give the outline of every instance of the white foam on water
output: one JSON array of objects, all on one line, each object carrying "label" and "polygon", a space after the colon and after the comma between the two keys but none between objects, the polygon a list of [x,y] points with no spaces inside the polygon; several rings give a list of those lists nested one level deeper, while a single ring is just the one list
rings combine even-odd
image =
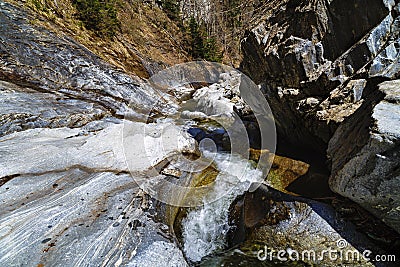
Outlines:
[{"label": "white foam on water", "polygon": [[[204,156],[208,158],[213,158],[220,172],[217,177],[210,193],[203,198],[204,205],[197,209],[189,212],[187,216],[182,222],[182,228],[184,244],[184,252],[187,258],[194,262],[198,262],[205,256],[225,247],[225,237],[229,229],[228,221],[229,211],[229,207],[236,197],[248,190],[253,182],[259,182],[262,178],[262,172],[254,168],[249,161],[239,156],[234,156],[227,154],[204,152]],[[215,199],[218,197],[217,201],[211,202],[207,200]]]}]

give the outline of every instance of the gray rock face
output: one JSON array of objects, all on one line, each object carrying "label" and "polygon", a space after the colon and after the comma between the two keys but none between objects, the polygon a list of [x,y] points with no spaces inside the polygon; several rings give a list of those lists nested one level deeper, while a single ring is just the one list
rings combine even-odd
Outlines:
[{"label": "gray rock face", "polygon": [[176,107],[168,96],[147,85],[137,77],[132,77],[102,61],[83,46],[66,36],[59,36],[42,28],[33,25],[29,22],[32,18],[28,13],[0,0],[0,80],[8,81],[40,91],[57,93],[59,97],[66,97],[70,96],[96,103],[118,116],[129,115],[137,119],[147,120],[147,113],[169,112]]},{"label": "gray rock face", "polygon": [[399,40],[400,4],[396,1],[384,1],[374,0],[361,2],[357,0],[347,1],[298,1],[291,0],[271,3],[263,20],[249,34],[243,44],[244,58],[242,66],[246,73],[260,84],[273,112],[277,125],[278,136],[284,145],[302,145],[306,150],[311,148],[310,157],[317,151],[323,158],[327,149],[332,171],[329,182],[332,190],[357,202],[398,231],[399,227],[398,199],[399,163],[398,153],[399,119],[398,93],[395,89],[399,82],[378,84],[384,81],[399,78]]},{"label": "gray rock face", "polygon": [[104,172],[94,173],[75,168],[67,171],[55,172],[39,175],[23,175],[13,179],[0,188],[1,212],[0,220],[1,230],[1,238],[0,261],[2,266],[36,266],[40,264],[47,266],[63,266],[70,265],[89,266],[107,264],[126,264],[138,251],[157,239],[169,242],[166,238],[156,235],[161,226],[148,217],[144,207],[146,199],[141,194],[131,177],[127,174],[117,175],[111,172]]},{"label": "gray rock face", "polygon": [[[60,36],[30,24],[30,14],[0,0],[0,204],[0,266],[138,266],[136,256],[141,259],[140,264],[153,264],[155,255],[164,266],[187,266],[186,261],[171,236],[167,225],[155,218],[156,212],[152,200],[139,187],[135,180],[167,179],[151,168],[171,155],[196,149],[196,142],[172,123],[148,123],[127,121],[122,119],[125,114],[128,119],[147,120],[151,112],[156,114],[173,112],[176,105],[166,94],[151,87],[137,77],[132,77],[105,63],[85,48],[66,36]],[[182,147],[168,141],[180,139]],[[152,249],[163,250],[159,254],[151,254]]]},{"label": "gray rock face", "polygon": [[[399,57],[400,59],[399,44],[400,40],[399,38],[400,20],[399,16],[393,18],[392,13],[395,14],[400,11],[400,5],[398,4],[392,8],[392,12],[388,16],[376,29],[370,36],[369,40],[377,39],[375,36],[383,33],[387,33],[384,36],[386,35],[385,42],[380,41],[379,50],[375,49],[377,55],[373,61],[372,65],[369,71],[369,76],[382,76],[387,77],[392,79],[399,77]],[[370,45],[369,47],[375,47]]]},{"label": "gray rock face", "polygon": [[[314,148],[324,154],[326,146],[341,121],[352,114],[360,105],[350,97],[353,93],[347,91],[353,80],[365,79],[368,83],[370,77],[381,77],[394,78],[398,76],[398,47],[399,29],[398,3],[374,0],[361,2],[357,0],[347,1],[298,1],[290,0],[271,3],[263,21],[252,30],[243,43],[244,58],[242,66],[246,73],[258,83],[262,84],[264,92],[270,104],[278,126],[278,132],[282,139],[293,144],[301,143],[308,147]],[[305,105],[310,98],[313,98],[312,105]],[[353,98],[360,100],[360,93]],[[340,111],[340,115],[335,114]]]},{"label": "gray rock face", "polygon": [[[178,150],[174,142],[169,143],[164,139],[179,139],[184,141],[180,143],[182,152],[195,153],[196,145],[194,141],[187,136],[180,136],[180,129],[172,124],[160,125],[126,121],[122,124],[113,124],[98,132],[86,134],[82,129],[59,128],[55,129],[33,129],[11,134],[1,138],[0,154],[6,155],[10,162],[0,167],[0,177],[21,174],[36,174],[67,169],[76,166],[89,170],[102,171],[126,172],[130,171],[134,173],[144,171],[156,165]],[[154,131],[158,136],[153,136]]]},{"label": "gray rock face", "polygon": [[55,128],[68,127],[72,128],[81,127],[92,121],[101,119],[110,116],[110,113],[100,105],[83,101],[78,99],[62,98],[54,94],[48,93],[41,93],[29,88],[24,88],[9,82],[0,81],[0,112],[1,116],[0,137],[13,132],[37,128]]},{"label": "gray rock face", "polygon": [[[144,260],[139,264],[147,264],[152,261],[148,259],[148,246],[158,246],[169,253],[160,253],[159,258],[164,256],[168,266],[186,266],[186,262],[177,246],[172,242],[168,232],[168,226],[153,219],[152,204],[147,195],[141,191],[135,180],[167,179],[151,169],[170,155],[196,149],[195,141],[184,134],[180,139],[181,130],[171,123],[148,124],[116,120],[93,121],[80,128],[37,128],[11,133],[0,138],[0,203],[0,223],[1,233],[0,264],[6,266],[35,265],[42,264],[52,266],[79,265],[121,265],[136,266],[134,256],[144,254],[148,262]],[[71,117],[80,107],[67,109],[50,97],[51,101],[42,107],[64,112],[66,117]],[[41,110],[35,102],[30,106],[22,102],[14,108],[23,109],[29,115]],[[15,99],[22,99],[19,92],[8,92],[9,101],[3,101],[9,104]],[[167,141],[181,139],[181,150],[173,143]],[[34,93],[41,100],[50,94]],[[3,113],[14,114],[10,109],[2,108]]]},{"label": "gray rock face", "polygon": [[[0,199],[1,205],[0,220],[1,236],[0,263],[5,266],[35,265],[42,264],[51,266],[80,265],[129,265],[136,266],[132,260],[136,254],[149,253],[147,247],[156,242],[161,242],[170,253],[161,253],[169,262],[168,266],[185,266],[186,262],[179,250],[169,237],[167,225],[157,222],[149,210],[153,209],[147,195],[142,192],[135,181],[153,179],[154,172],[150,169],[172,153],[180,153],[179,149],[167,145],[163,147],[158,142],[163,138],[176,140],[178,132],[167,130],[163,136],[150,136],[145,141],[150,152],[141,149],[140,140],[145,131],[154,132],[159,125],[147,125],[143,123],[125,122],[124,124],[110,123],[96,133],[85,133],[83,128],[32,129],[7,135],[0,139],[1,170]],[[157,173],[155,179],[167,179]],[[187,139],[189,147],[195,143]],[[134,142],[130,142],[130,138],[134,138]]]},{"label": "gray rock face", "polygon": [[[365,250],[369,250],[376,254],[380,253],[380,249],[374,245],[362,234],[358,232],[353,225],[343,221],[337,213],[328,205],[315,201],[307,200],[303,198],[286,195],[263,185],[254,192],[246,194],[231,207],[231,223],[235,226],[235,230],[228,239],[233,243],[245,241],[241,248],[245,251],[250,250],[250,253],[256,253],[262,250],[261,256],[265,256],[265,260],[271,259],[265,252],[264,245],[275,252],[273,256],[277,257],[277,251],[283,250],[286,258],[292,257],[308,264],[320,266],[339,266],[344,263],[348,266],[391,266],[386,264],[376,265],[361,258],[339,257],[340,253],[347,255],[351,252],[357,252],[361,255]],[[337,257],[321,256],[321,253],[330,248]],[[313,251],[317,256],[308,258],[306,254],[301,254],[308,251]]]},{"label": "gray rock face", "polygon": [[[395,80],[382,83],[378,85],[381,100],[374,106],[368,101],[360,108],[363,112],[356,112],[353,117],[343,123],[338,129],[329,144],[328,153],[332,160],[332,174],[330,180],[330,186],[334,191],[355,201],[374,214],[398,232],[400,232],[400,175],[399,171],[400,153],[400,80]],[[371,117],[364,115],[371,113]]]}]

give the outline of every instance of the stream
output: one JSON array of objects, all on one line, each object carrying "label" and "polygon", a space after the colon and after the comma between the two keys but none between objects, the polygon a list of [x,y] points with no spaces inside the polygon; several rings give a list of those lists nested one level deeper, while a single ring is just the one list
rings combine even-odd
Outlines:
[{"label": "stream", "polygon": [[[327,183],[328,171],[324,169],[324,163],[311,161],[307,163],[290,158],[275,156],[276,141],[275,124],[269,105],[257,86],[247,76],[229,67],[210,65],[206,63],[192,63],[165,70],[150,79],[150,83],[156,88],[169,89],[168,94],[174,96],[179,107],[178,112],[169,117],[157,118],[157,122],[171,121],[197,141],[200,159],[173,159],[160,173],[177,173],[170,179],[171,183],[152,188],[154,192],[164,191],[161,201],[176,207],[173,212],[166,216],[175,238],[189,265],[194,266],[304,266],[314,260],[281,261],[275,260],[264,261],[257,258],[257,252],[266,245],[290,251],[292,245],[301,251],[310,249],[323,250],[327,247],[326,238],[329,237],[329,246],[333,247],[342,235],[352,235],[355,247],[349,246],[347,250],[355,249],[362,251],[364,245],[373,246],[360,234],[353,235],[355,231],[351,226],[341,220],[330,206],[312,200],[294,196],[293,192],[309,197],[331,197]],[[272,184],[269,175],[270,168],[275,168],[275,178],[278,184],[288,179],[287,183],[273,188],[279,191],[269,189]],[[298,177],[306,181],[298,184],[294,183]],[[291,193],[285,190],[292,184]],[[304,155],[310,154],[309,150],[304,150]],[[189,186],[184,191],[181,186]],[[325,261],[332,265],[336,262]],[[301,187],[304,183],[308,188]]]},{"label": "stream", "polygon": [[[255,169],[251,162],[238,156],[233,156],[229,154],[221,153],[214,154],[210,152],[204,151],[204,156],[208,158],[213,158],[220,172],[217,176],[211,193],[203,198],[204,205],[197,209],[190,211],[182,222],[184,250],[186,257],[192,261],[199,262],[202,258],[226,247],[226,235],[230,227],[228,223],[229,211],[229,207],[236,198],[250,188],[251,183],[259,181],[262,174],[259,170]],[[217,201],[213,201],[216,197]]]},{"label": "stream", "polygon": [[[257,185],[263,181],[272,161],[275,144],[275,127],[269,106],[259,89],[247,76],[230,67],[213,63],[196,62],[172,67],[161,72],[150,78],[150,83],[157,88],[171,88],[169,94],[175,96],[180,108],[178,113],[168,118],[178,124],[197,141],[202,159],[211,162],[217,172],[212,179],[212,183],[201,184],[207,186],[207,190],[198,196],[200,205],[189,207],[182,207],[174,222],[175,233],[181,244],[182,249],[187,260],[195,265],[204,263],[213,255],[220,253],[228,255],[233,252],[228,250],[227,235],[233,226],[229,224],[230,207],[236,199],[250,189],[252,185]],[[268,153],[263,157],[264,164],[249,159],[250,148],[255,146],[259,148],[268,148]],[[247,115],[251,119],[243,119]],[[169,119],[161,118],[160,121]]]},{"label": "stream", "polygon": [[[368,259],[343,259],[342,255],[372,251],[375,255],[397,256],[400,249],[398,165],[399,159],[398,99],[399,93],[397,44],[400,6],[396,1],[371,1],[370,5],[329,0],[318,6],[297,1],[271,2],[259,25],[248,33],[242,43],[243,60],[240,69],[252,76],[257,85],[249,77],[229,66],[203,61],[180,64],[160,62],[149,67],[154,75],[148,79],[137,77],[131,68],[117,68],[112,65],[131,64],[123,58],[140,59],[133,41],[115,38],[121,45],[100,47],[92,38],[75,39],[76,20],[64,20],[49,9],[36,14],[24,7],[52,1],[0,1],[0,204],[0,266],[132,266],[136,267],[195,266],[344,266],[397,267],[397,262],[372,262]],[[279,261],[275,254],[268,261],[256,256],[265,248],[265,253],[281,251],[285,253],[312,251],[318,254],[332,248],[336,250],[335,258],[301,258]],[[173,67],[159,71],[156,65]]]}]

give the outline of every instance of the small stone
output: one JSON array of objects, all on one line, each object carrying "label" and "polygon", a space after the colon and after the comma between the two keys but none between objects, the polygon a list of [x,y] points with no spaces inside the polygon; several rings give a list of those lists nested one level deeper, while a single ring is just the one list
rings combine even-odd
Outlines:
[{"label": "small stone", "polygon": [[43,244],[48,242],[52,239],[51,238],[47,238],[41,241],[42,244],[43,242]]}]

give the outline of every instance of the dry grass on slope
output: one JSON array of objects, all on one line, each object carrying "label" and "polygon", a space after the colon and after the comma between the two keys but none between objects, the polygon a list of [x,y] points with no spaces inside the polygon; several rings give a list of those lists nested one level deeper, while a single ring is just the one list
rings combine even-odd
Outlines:
[{"label": "dry grass on slope", "polygon": [[138,0],[121,0],[117,8],[118,12],[117,16],[120,23],[120,29],[113,38],[102,37],[92,31],[85,28],[83,23],[78,18],[76,9],[71,0],[5,0],[12,3],[34,11],[35,18],[31,23],[40,25],[56,33],[61,35],[65,34],[72,37],[93,52],[108,62],[129,73],[133,73],[141,77],[147,78],[150,72],[166,66],[180,63],[191,60],[186,51],[187,51],[186,39],[182,32],[175,23],[171,21],[159,7],[144,3]]}]

